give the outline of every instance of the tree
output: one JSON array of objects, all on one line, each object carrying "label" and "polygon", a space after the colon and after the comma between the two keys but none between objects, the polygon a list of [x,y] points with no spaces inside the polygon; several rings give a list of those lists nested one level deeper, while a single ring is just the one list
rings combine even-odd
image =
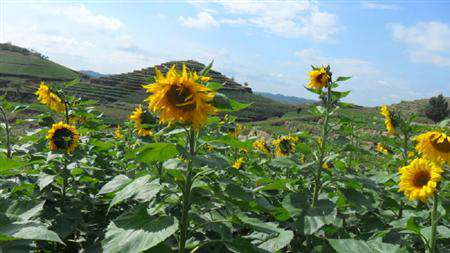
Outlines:
[{"label": "tree", "polygon": [[442,94],[438,95],[438,96],[430,98],[429,102],[426,107],[425,109],[425,113],[428,118],[432,120],[436,123],[441,121],[445,119],[449,114],[448,105],[448,103],[445,98]]}]

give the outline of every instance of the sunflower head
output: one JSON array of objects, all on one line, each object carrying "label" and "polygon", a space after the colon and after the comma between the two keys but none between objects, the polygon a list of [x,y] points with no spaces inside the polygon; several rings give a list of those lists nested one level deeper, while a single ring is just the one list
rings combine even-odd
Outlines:
[{"label": "sunflower head", "polygon": [[389,150],[380,143],[378,143],[376,147],[376,151],[383,154],[388,154],[389,152]]},{"label": "sunflower head", "polygon": [[59,151],[64,151],[68,153],[72,153],[78,145],[80,140],[80,136],[78,132],[74,126],[66,124],[62,122],[58,122],[60,123],[53,124],[51,129],[48,132],[46,138],[48,141],[48,145],[51,150],[56,151],[61,150]]},{"label": "sunflower head", "polygon": [[388,107],[386,105],[382,105],[380,109],[380,113],[384,118],[385,125],[387,130],[390,135],[394,135],[395,134],[395,130],[400,124],[400,117],[398,113],[390,111]]},{"label": "sunflower head", "polygon": [[278,156],[286,156],[291,154],[295,152],[296,144],[298,141],[298,137],[292,136],[283,136],[278,139],[277,139],[272,142],[275,147],[275,154]]},{"label": "sunflower head", "polygon": [[152,136],[153,132],[149,129],[149,125],[154,125],[157,121],[153,114],[147,110],[144,110],[141,105],[136,105],[135,109],[131,115],[129,116],[130,120],[134,122],[134,126],[137,132],[138,136],[142,136],[143,137],[148,136]]},{"label": "sunflower head", "polygon": [[243,164],[244,164],[245,158],[243,157],[239,158],[234,162],[234,164],[232,166],[233,168],[238,169],[242,168]]},{"label": "sunflower head", "polygon": [[151,94],[146,100],[149,104],[149,109],[159,113],[160,122],[171,124],[177,122],[190,125],[197,129],[206,123],[208,116],[217,113],[217,109],[208,102],[212,101],[216,93],[202,84],[210,79],[207,77],[200,77],[194,72],[188,71],[186,65],[183,64],[181,74],[177,72],[174,64],[164,76],[157,68],[156,71],[155,83],[143,86]]},{"label": "sunflower head", "polygon": [[39,87],[35,94],[36,95],[39,102],[46,105],[51,109],[56,112],[61,113],[65,111],[65,105],[61,98],[56,94],[50,90],[50,89],[45,83],[41,82]]},{"label": "sunflower head", "polygon": [[420,135],[415,138],[417,142],[416,147],[417,152],[423,155],[423,157],[439,164],[444,163],[450,164],[450,137],[444,133],[437,131],[430,131]]},{"label": "sunflower head", "polygon": [[261,152],[265,154],[269,154],[271,153],[270,148],[267,143],[262,139],[260,139],[253,142],[253,147]]},{"label": "sunflower head", "polygon": [[403,192],[406,197],[410,200],[421,200],[422,202],[426,202],[428,198],[432,196],[437,189],[438,184],[441,179],[442,168],[430,161],[422,158],[419,158],[414,160],[408,165],[399,169],[400,176],[399,192]]},{"label": "sunflower head", "polygon": [[326,68],[322,67],[320,68],[316,68],[309,72],[310,80],[308,87],[314,89],[321,89],[328,86],[329,83],[331,79],[331,74]]},{"label": "sunflower head", "polygon": [[124,138],[123,134],[122,134],[120,126],[118,125],[114,131],[114,137],[116,140],[120,140]]}]

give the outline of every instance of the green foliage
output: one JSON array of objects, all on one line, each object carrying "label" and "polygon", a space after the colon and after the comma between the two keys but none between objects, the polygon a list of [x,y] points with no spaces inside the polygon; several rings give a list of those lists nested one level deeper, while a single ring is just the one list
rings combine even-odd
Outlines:
[{"label": "green foliage", "polygon": [[432,120],[436,123],[441,121],[445,119],[449,114],[450,112],[448,108],[448,103],[441,93],[440,95],[430,98],[428,104],[425,109],[425,113],[428,118]]}]

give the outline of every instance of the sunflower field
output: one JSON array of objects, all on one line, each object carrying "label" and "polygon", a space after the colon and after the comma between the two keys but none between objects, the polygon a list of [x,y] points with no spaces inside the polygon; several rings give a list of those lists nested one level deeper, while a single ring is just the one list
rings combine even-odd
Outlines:
[{"label": "sunflower field", "polygon": [[[329,66],[314,67],[309,74],[310,82],[304,86],[322,102],[311,107],[310,112],[317,120],[317,131],[303,131],[282,135],[276,133],[263,137],[246,130],[248,126],[239,124],[233,113],[249,106],[230,99],[219,92],[222,84],[211,81],[208,75],[211,64],[199,73],[174,66],[164,75],[159,70],[143,87],[148,94],[146,101],[140,101],[126,122],[111,126],[95,108],[96,102],[67,95],[65,88],[76,85],[76,81],[60,85],[41,83],[36,92],[36,103],[24,106],[1,99],[0,172],[0,252],[97,252],[124,253],[147,252],[358,252],[450,252],[450,138],[447,120],[435,125],[417,124],[414,117],[383,105],[376,123],[383,123],[383,131],[374,131],[369,142],[361,139],[360,123],[337,113],[349,104],[340,101],[350,93],[338,87],[350,77],[333,77]],[[40,113],[14,122],[8,119],[31,108]]]}]

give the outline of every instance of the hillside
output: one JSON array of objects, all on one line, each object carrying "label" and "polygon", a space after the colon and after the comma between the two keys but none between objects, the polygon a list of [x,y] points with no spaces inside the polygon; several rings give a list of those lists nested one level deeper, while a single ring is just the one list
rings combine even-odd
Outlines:
[{"label": "hillside", "polygon": [[[9,44],[0,44],[0,93],[6,93],[8,98],[14,100],[22,102],[29,102],[34,101],[34,92],[41,81],[46,81],[58,84],[79,78],[80,83],[67,89],[69,93],[100,102],[98,109],[114,120],[122,120],[126,118],[135,105],[141,102],[147,95],[142,87],[148,78],[155,74],[154,67],[146,68],[128,73],[95,77],[91,77],[92,72],[83,73],[75,71],[51,61],[44,56],[36,52]],[[252,93],[251,88],[242,85],[212,69],[209,74],[215,82],[224,83],[223,88],[219,91],[240,102],[253,103],[250,107],[237,113],[241,121],[252,121],[281,116],[286,112],[292,110],[290,106]],[[156,66],[164,73],[175,63],[179,69],[184,62],[191,70],[200,71],[206,66],[195,61],[176,61],[164,63]]]},{"label": "hillside", "polygon": [[97,78],[107,76],[107,74],[103,74],[95,71],[89,70],[79,70],[79,72],[84,74],[92,78]]},{"label": "hillside", "polygon": [[283,103],[287,104],[296,105],[304,104],[308,104],[316,102],[315,100],[302,98],[300,97],[292,96],[288,96],[280,94],[275,94],[267,92],[257,92],[255,91],[254,93],[273,100]]}]

